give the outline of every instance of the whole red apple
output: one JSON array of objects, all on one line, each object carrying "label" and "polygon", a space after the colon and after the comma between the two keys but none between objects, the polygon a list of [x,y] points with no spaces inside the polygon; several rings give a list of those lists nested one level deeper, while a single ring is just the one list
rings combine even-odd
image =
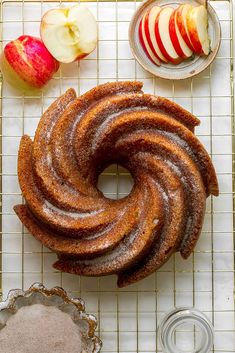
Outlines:
[{"label": "whole red apple", "polygon": [[0,59],[0,65],[4,78],[13,86],[24,91],[28,91],[31,88],[42,88],[52,77],[59,67],[59,62],[53,57],[39,38],[34,37],[27,35],[22,35],[17,39],[8,43],[4,49]]}]

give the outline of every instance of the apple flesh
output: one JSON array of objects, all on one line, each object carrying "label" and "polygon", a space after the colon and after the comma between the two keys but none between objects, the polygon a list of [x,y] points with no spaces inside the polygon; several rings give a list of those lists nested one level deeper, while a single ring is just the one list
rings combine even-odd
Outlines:
[{"label": "apple flesh", "polygon": [[97,23],[94,17],[87,7],[83,5],[76,5],[70,8],[61,8],[49,10],[42,18],[40,30],[42,40],[49,51],[59,62],[65,63],[69,63],[83,58],[92,52],[96,48],[98,37]]},{"label": "apple flesh", "polygon": [[30,91],[34,88],[39,89],[43,87],[52,77],[59,67],[59,63],[49,52],[41,40],[38,38],[26,35],[22,35],[17,39],[10,42],[5,46],[0,58],[0,67],[4,77],[12,86],[23,91]]},{"label": "apple flesh", "polygon": [[193,8],[194,7],[190,4],[183,4],[177,8],[175,15],[177,25],[180,33],[183,39],[187,45],[190,49],[190,50],[194,51],[194,48],[191,42],[190,37],[188,32],[187,21],[188,14]]},{"label": "apple flesh", "polygon": [[169,27],[171,17],[174,12],[174,9],[170,7],[166,7],[161,9],[161,10],[157,16],[155,23],[155,34],[157,42],[159,46],[160,50],[165,58],[173,64],[179,64],[182,60],[182,59],[177,53],[173,45],[170,34],[170,25]]},{"label": "apple flesh", "polygon": [[139,26],[139,36],[140,42],[146,54],[151,61],[158,66],[162,65],[161,64],[161,63],[157,57],[155,55],[151,49],[145,32],[145,26],[146,16],[149,14],[147,13],[146,13],[141,20]]},{"label": "apple flesh", "polygon": [[170,18],[169,25],[169,31],[171,39],[173,45],[175,50],[180,57],[184,59],[187,59],[191,57],[193,53],[191,49],[189,48],[181,35],[180,31],[179,30],[176,19],[176,11],[178,10],[175,10],[172,14]]},{"label": "apple flesh", "polygon": [[208,17],[206,8],[202,5],[201,5],[191,9],[187,15],[187,26],[190,39],[196,53],[196,54],[201,55],[208,55],[210,51],[210,42],[208,32]]},{"label": "apple flesh", "polygon": [[171,63],[177,65],[183,60],[190,58],[194,53],[200,55],[208,55],[210,51],[210,42],[208,32],[208,17],[206,8],[202,5],[194,7],[190,4],[183,4],[174,9],[170,7],[164,7],[154,6],[145,13],[142,18],[139,25],[139,36],[140,42],[145,52],[151,61],[159,66],[162,63]]},{"label": "apple flesh", "polygon": [[168,62],[166,58],[165,58],[160,50],[160,49],[155,36],[155,25],[156,19],[158,15],[161,10],[161,7],[157,6],[155,6],[150,9],[145,18],[145,27],[144,25],[146,37],[148,41],[150,47],[154,55],[161,61],[166,63]]}]

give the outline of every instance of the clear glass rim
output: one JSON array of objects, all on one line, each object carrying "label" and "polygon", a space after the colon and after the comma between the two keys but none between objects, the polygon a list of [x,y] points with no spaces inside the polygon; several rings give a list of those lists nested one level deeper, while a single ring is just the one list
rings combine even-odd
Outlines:
[{"label": "clear glass rim", "polygon": [[169,312],[163,319],[160,324],[158,328],[158,336],[161,347],[164,353],[186,353],[187,351],[180,349],[175,343],[174,338],[174,334],[176,330],[180,325],[185,324],[192,324],[196,326],[199,331],[201,336],[199,341],[193,351],[191,349],[189,353],[205,353],[209,352],[213,344],[214,332],[213,327],[210,321],[206,315],[197,309],[193,308],[181,307],[182,308],[177,308]]}]

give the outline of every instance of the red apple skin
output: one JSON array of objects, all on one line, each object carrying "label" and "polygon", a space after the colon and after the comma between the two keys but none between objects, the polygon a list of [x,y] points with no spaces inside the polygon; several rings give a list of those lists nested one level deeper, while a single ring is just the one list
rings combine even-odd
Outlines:
[{"label": "red apple skin", "polygon": [[175,65],[179,64],[181,61],[182,60],[177,60],[171,57],[166,50],[162,42],[159,31],[159,18],[161,14],[162,9],[157,16],[156,18],[155,25],[155,34],[158,45],[161,52],[164,57],[170,62]]},{"label": "red apple skin", "polygon": [[162,62],[161,58],[160,58],[156,52],[156,51],[152,43],[149,30],[149,17],[150,9],[147,14],[146,14],[144,26],[145,32],[146,37],[149,45],[153,53],[160,62]]},{"label": "red apple skin", "polygon": [[193,45],[195,53],[199,55],[199,56],[204,55],[202,46],[200,40],[198,36],[198,32],[196,26],[195,21],[192,21],[190,18],[190,16],[187,16],[187,20],[186,20],[188,31],[192,45]]},{"label": "red apple skin", "polygon": [[193,46],[192,45],[189,37],[188,36],[184,23],[182,16],[183,6],[185,5],[182,5],[177,8],[175,16],[176,16],[176,19],[179,31],[180,31],[181,35],[183,38],[188,47],[194,52],[195,51]]},{"label": "red apple skin", "polygon": [[4,58],[12,69],[17,75],[20,79],[30,86],[37,88],[42,88],[52,77],[54,73],[58,70],[59,66],[58,62],[49,52],[41,40],[38,38],[26,35],[22,35],[17,39],[8,43],[5,47],[3,53]]},{"label": "red apple skin", "polygon": [[142,32],[142,24],[144,17],[143,17],[140,22],[138,31],[140,43],[142,47],[143,48],[145,53],[151,62],[155,64],[150,55],[149,54],[144,42]]},{"label": "red apple skin", "polygon": [[172,43],[176,52],[181,58],[185,59],[187,58],[181,48],[177,34],[176,30],[175,21],[175,17],[176,9],[172,14],[170,18],[169,25],[169,31]]}]

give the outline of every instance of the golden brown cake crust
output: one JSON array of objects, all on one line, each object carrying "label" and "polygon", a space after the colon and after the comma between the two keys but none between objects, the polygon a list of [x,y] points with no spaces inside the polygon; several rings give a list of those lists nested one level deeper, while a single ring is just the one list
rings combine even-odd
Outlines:
[{"label": "golden brown cake crust", "polygon": [[[142,93],[141,82],[113,82],[98,86],[78,98],[72,89],[56,100],[43,115],[37,128],[34,141],[25,135],[21,140],[18,158],[18,174],[20,186],[27,204],[14,206],[14,210],[21,221],[35,238],[58,255],[58,260],[53,266],[59,270],[80,275],[93,276],[118,274],[118,285],[122,287],[143,279],[164,264],[174,251],[180,251],[183,258],[187,258],[193,250],[199,237],[204,219],[206,197],[211,194],[218,195],[218,184],[214,168],[207,152],[194,134],[194,129],[200,122],[197,118],[176,104],[164,98]],[[134,181],[133,189],[127,197],[118,200],[107,199],[97,188],[98,176],[106,166],[116,162],[127,168],[132,174]]]}]

